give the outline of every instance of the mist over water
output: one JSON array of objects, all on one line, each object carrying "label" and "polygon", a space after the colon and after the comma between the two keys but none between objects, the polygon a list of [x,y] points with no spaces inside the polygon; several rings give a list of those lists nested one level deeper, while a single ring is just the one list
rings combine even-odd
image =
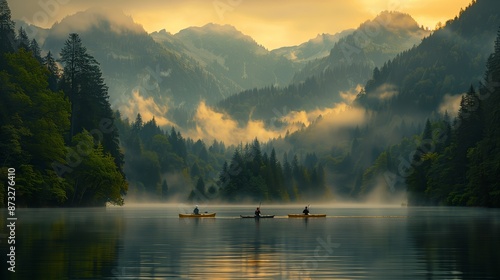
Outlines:
[{"label": "mist over water", "polygon": [[[184,210],[192,210],[193,205],[172,203],[174,204],[130,204],[123,207],[109,207],[105,209],[21,209],[18,216],[24,225],[17,230],[17,239],[26,244],[39,244],[31,247],[20,246],[16,256],[18,263],[15,279],[41,279],[49,272],[56,279],[151,279],[179,278],[200,279],[298,279],[333,278],[352,279],[357,278],[380,279],[469,279],[473,278],[498,279],[500,272],[496,263],[500,250],[496,237],[500,234],[500,212],[491,209],[435,208],[408,208],[395,205],[365,204],[310,205],[312,213],[327,213],[327,218],[297,219],[285,217],[290,213],[300,213],[305,204],[272,205],[261,204],[262,213],[276,215],[274,219],[240,219],[238,215],[251,215],[258,204],[240,205],[199,205],[201,211],[217,212],[216,218],[180,219],[177,214]],[[2,279],[8,276],[2,270]]]}]

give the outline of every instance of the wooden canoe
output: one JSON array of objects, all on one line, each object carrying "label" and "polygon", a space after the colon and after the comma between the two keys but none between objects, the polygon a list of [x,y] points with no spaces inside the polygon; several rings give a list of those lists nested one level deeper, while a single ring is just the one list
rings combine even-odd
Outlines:
[{"label": "wooden canoe", "polygon": [[192,214],[179,214],[179,218],[211,218],[215,217],[216,213],[206,213],[194,214],[190,213]]},{"label": "wooden canoe", "polygon": [[240,215],[241,218],[253,218],[257,219],[266,218],[274,218],[275,215],[262,215],[258,216],[252,215],[245,216],[247,215]]},{"label": "wooden canoe", "polygon": [[307,215],[303,214],[288,214],[288,217],[291,218],[319,218],[326,217],[326,214],[311,214]]}]

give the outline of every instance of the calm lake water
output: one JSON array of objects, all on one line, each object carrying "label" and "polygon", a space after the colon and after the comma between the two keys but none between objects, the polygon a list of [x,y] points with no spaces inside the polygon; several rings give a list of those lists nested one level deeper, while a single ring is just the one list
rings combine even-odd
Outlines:
[{"label": "calm lake water", "polygon": [[16,273],[7,272],[6,212],[2,211],[2,237],[0,246],[3,263],[1,279],[274,279],[500,279],[500,210],[489,209],[381,207],[311,207],[311,213],[326,213],[328,218],[304,219],[288,219],[285,214],[301,212],[303,206],[262,206],[262,214],[276,214],[275,219],[238,219],[240,214],[252,214],[255,206],[203,206],[200,211],[217,212],[217,218],[193,219],[179,219],[177,214],[192,210],[190,205],[156,205],[115,207],[103,209],[18,209],[16,227]]}]

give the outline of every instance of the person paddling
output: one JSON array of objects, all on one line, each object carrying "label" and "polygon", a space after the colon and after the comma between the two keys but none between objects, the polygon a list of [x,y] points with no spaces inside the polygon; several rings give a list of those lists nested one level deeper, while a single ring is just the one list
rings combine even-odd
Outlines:
[{"label": "person paddling", "polygon": [[193,209],[193,213],[196,215],[199,215],[199,212],[198,205],[196,205],[194,211]]},{"label": "person paddling", "polygon": [[254,213],[256,217],[260,217],[261,215],[260,209],[261,208],[257,207]]},{"label": "person paddling", "polygon": [[304,216],[305,215],[309,215],[309,210],[307,205],[303,211]]}]

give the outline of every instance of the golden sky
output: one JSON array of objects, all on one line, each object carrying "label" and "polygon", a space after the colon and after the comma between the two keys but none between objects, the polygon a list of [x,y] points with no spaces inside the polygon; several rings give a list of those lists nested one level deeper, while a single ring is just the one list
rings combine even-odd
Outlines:
[{"label": "golden sky", "polygon": [[382,11],[387,10],[404,12],[410,14],[419,24],[433,29],[439,21],[445,22],[458,14],[461,8],[465,8],[472,0],[315,0],[311,1],[301,0],[118,0],[7,0],[12,11],[12,19],[21,19],[43,27],[49,27],[55,22],[61,20],[64,16],[93,7],[107,6],[130,15],[149,32],[165,29],[174,34],[180,30],[192,26],[201,26],[211,22],[219,24],[229,24],[234,26],[239,30],[252,37],[260,44],[269,49],[273,49],[283,46],[296,45],[315,37],[317,34],[326,33],[334,34],[343,30],[357,27],[363,22],[374,17]]}]

